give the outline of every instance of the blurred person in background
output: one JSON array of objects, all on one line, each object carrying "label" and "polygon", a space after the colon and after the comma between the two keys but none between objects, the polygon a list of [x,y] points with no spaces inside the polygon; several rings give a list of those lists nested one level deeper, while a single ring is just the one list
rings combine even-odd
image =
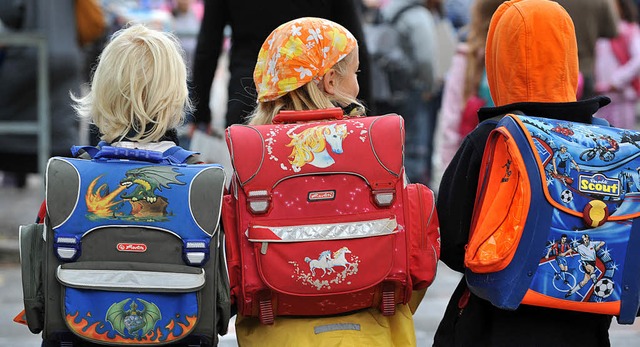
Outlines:
[{"label": "blurred person in background", "polygon": [[451,21],[446,15],[444,7],[445,0],[425,0],[424,5],[431,13],[434,19],[437,44],[435,62],[436,62],[433,92],[428,96],[427,103],[429,109],[429,113],[432,117],[432,131],[429,137],[431,152],[427,164],[429,175],[429,184],[435,184],[432,186],[437,188],[441,172],[437,172],[434,166],[434,161],[438,150],[435,137],[439,136],[436,130],[440,121],[440,112],[442,105],[442,101],[446,76],[451,67],[454,55],[457,51],[457,47],[459,43],[458,34]]},{"label": "blurred person in background", "polygon": [[427,184],[429,180],[430,159],[432,150],[432,140],[435,123],[435,115],[431,114],[431,109],[428,104],[436,88],[435,77],[437,62],[437,40],[435,22],[432,14],[425,6],[424,0],[391,0],[379,8],[384,20],[394,25],[401,38],[406,41],[402,48],[409,61],[411,70],[409,74],[413,78],[400,84],[405,88],[402,92],[403,98],[394,100],[389,106],[389,111],[397,112],[404,118],[406,130],[405,163],[406,172],[411,182]]},{"label": "blurred person in background", "polygon": [[440,183],[440,178],[461,144],[462,140],[478,123],[477,110],[482,106],[492,107],[493,103],[490,93],[485,68],[485,44],[490,21],[493,14],[498,7],[505,0],[477,0],[473,3],[470,22],[463,30],[466,40],[459,43],[444,85],[443,97],[435,133],[433,163],[433,179],[430,186],[438,187]]},{"label": "blurred person in background", "polygon": [[228,97],[225,126],[244,122],[246,117],[256,106],[256,93],[252,75],[256,58],[265,37],[280,24],[299,17],[318,17],[328,19],[341,24],[351,32],[360,43],[359,47],[361,64],[358,79],[361,91],[360,98],[366,106],[370,105],[371,88],[369,70],[369,62],[362,27],[358,0],[280,0],[260,1],[238,0],[206,0],[193,66],[193,89],[196,108],[193,121],[196,127],[210,131],[212,112],[210,108],[210,96],[213,79],[223,47],[225,26],[229,26],[231,30],[231,44],[229,60],[230,79],[228,86]]},{"label": "blurred person in background", "polygon": [[617,34],[617,29],[618,17],[615,10],[614,0],[555,0],[568,12],[574,22],[578,47],[579,68],[583,79],[583,83],[581,95],[580,99],[588,99],[596,95],[595,91],[594,66],[596,42],[599,38],[614,38]]},{"label": "blurred person in background", "polygon": [[185,59],[190,73],[191,73],[195,50],[197,43],[197,38],[200,28],[201,18],[196,11],[195,5],[201,1],[197,0],[169,0],[170,9],[172,16],[172,21],[171,28],[178,38],[179,38],[186,55]]},{"label": "blurred person in background", "polygon": [[[46,37],[48,53],[50,118],[51,130],[51,155],[71,156],[70,147],[78,142],[78,124],[72,108],[69,94],[70,90],[77,93],[82,82],[83,55],[78,42],[75,14],[75,0],[17,0],[15,1],[0,1],[0,18],[9,33],[37,33]],[[4,49],[5,53],[4,59],[0,67],[0,121],[35,121],[37,117],[38,101],[38,56],[36,47],[30,46],[7,45]],[[0,138],[0,171],[4,171],[5,182],[22,187],[26,184],[26,174],[38,171],[37,142],[37,135],[19,135],[3,134]]]},{"label": "blurred person in background", "polygon": [[616,9],[620,17],[618,28],[618,36],[612,39],[599,39],[596,44],[595,69],[595,89],[597,93],[609,96],[612,102],[609,106],[598,111],[598,116],[607,119],[613,126],[628,129],[634,129],[636,125],[636,105],[639,97],[640,89],[640,27],[638,23],[638,9],[632,0],[616,0]]},{"label": "blurred person in background", "polygon": [[449,19],[453,25],[456,30],[459,30],[468,24],[470,20],[471,14],[471,9],[472,3],[476,0],[444,0],[444,10],[446,15]]}]

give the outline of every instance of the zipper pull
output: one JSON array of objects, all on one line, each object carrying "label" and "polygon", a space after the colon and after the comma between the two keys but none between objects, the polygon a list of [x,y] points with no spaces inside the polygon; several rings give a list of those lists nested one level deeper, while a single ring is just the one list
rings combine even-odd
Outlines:
[{"label": "zipper pull", "polygon": [[266,242],[262,242],[262,244],[260,252],[262,255],[266,255],[267,251],[268,243]]}]

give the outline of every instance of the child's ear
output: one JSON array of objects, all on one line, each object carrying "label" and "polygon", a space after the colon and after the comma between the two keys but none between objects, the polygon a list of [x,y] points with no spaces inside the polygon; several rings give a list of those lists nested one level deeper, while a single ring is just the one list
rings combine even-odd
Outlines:
[{"label": "child's ear", "polygon": [[322,82],[324,91],[328,94],[331,95],[335,95],[336,91],[337,78],[338,76],[335,70],[334,69],[330,69],[323,77]]}]

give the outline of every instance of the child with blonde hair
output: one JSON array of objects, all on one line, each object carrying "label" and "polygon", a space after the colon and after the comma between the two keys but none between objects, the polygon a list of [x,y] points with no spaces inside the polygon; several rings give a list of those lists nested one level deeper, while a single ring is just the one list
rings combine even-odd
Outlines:
[{"label": "child with blonde hair", "polygon": [[187,84],[187,70],[184,60],[184,53],[179,41],[173,34],[150,29],[140,24],[136,24],[116,32],[101,54],[91,82],[90,91],[84,96],[80,97],[72,95],[75,110],[81,118],[87,119],[98,127],[101,140],[116,147],[128,147],[159,151],[163,151],[177,144],[176,128],[182,124],[186,113],[192,110]]},{"label": "child with blonde hair", "polygon": [[[100,133],[101,142],[96,146],[74,146],[72,151],[76,157],[87,159],[101,155],[109,157],[148,161],[150,167],[161,168],[165,163],[172,175],[181,176],[185,174],[172,171],[178,167],[200,167],[200,165],[181,165],[200,163],[199,156],[178,146],[176,127],[182,125],[186,113],[192,110],[187,83],[187,69],[179,40],[171,33],[150,29],[139,23],[122,29],[114,34],[102,52],[92,78],[89,92],[83,96],[71,95],[77,114],[95,124]],[[209,282],[197,291],[198,301],[205,302],[215,300],[213,304],[203,308],[197,326],[191,331],[184,330],[188,336],[180,336],[180,340],[166,346],[207,345],[217,342],[216,335],[225,333],[230,315],[228,281],[226,277],[222,246],[218,246],[217,260],[201,264],[211,278],[215,278],[215,289],[207,288]],[[152,196],[140,198],[131,198],[139,210],[148,209],[144,218],[131,218],[134,222],[146,218],[152,219],[158,214],[166,215],[167,198]],[[78,332],[60,332],[55,338],[63,341],[51,340],[53,334],[43,335],[43,346],[57,346],[69,342],[84,346],[98,345],[79,338]],[[209,196],[222,195],[222,183],[218,187],[209,180],[203,195]],[[37,222],[42,223],[49,216],[44,202],[39,212]],[[212,211],[206,201],[194,200],[198,205],[217,218],[217,211]],[[168,184],[185,185],[181,181],[165,178],[164,192],[171,190]],[[171,254],[164,258],[161,265],[176,266],[169,260],[177,254]],[[191,170],[202,174],[208,167]],[[130,150],[114,151],[111,147],[134,149]],[[136,180],[136,184],[151,185],[143,180]],[[135,300],[130,309],[136,314]],[[129,335],[136,335],[137,331],[129,329]],[[207,226],[198,226],[203,232]],[[218,221],[213,219],[212,224],[216,226]],[[179,240],[184,237],[175,233]],[[212,291],[217,291],[216,296],[211,295]],[[182,260],[180,253],[176,256]],[[105,183],[100,189],[107,187]]]}]

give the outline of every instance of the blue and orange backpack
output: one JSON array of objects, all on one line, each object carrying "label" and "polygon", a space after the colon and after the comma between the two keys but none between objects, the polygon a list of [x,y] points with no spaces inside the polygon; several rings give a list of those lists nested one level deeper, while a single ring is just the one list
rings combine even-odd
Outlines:
[{"label": "blue and orange backpack", "polygon": [[618,316],[619,323],[632,324],[640,306],[640,217],[640,132],[601,125],[580,123],[510,114],[504,117],[489,136],[482,163],[470,236],[465,255],[466,276],[470,291],[498,307],[512,310],[523,304]]}]

